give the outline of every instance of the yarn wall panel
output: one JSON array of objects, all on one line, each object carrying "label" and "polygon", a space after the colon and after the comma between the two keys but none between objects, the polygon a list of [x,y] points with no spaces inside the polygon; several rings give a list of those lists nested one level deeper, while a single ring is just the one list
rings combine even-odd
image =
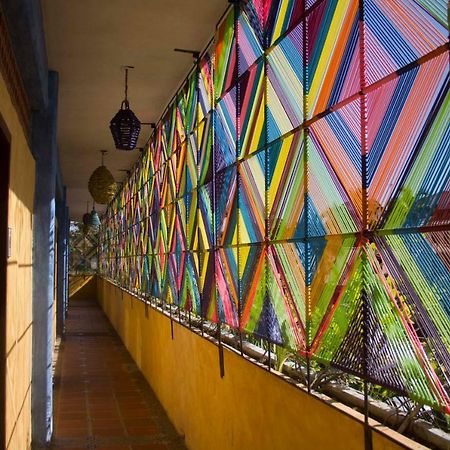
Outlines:
[{"label": "yarn wall panel", "polygon": [[103,218],[100,231],[99,268],[102,275],[135,292],[169,304],[209,322],[282,346],[320,367],[334,367],[449,414],[450,357],[450,129],[449,60],[447,3],[443,0],[245,0],[232,4],[217,26],[215,35],[162,115],[147,146]]}]

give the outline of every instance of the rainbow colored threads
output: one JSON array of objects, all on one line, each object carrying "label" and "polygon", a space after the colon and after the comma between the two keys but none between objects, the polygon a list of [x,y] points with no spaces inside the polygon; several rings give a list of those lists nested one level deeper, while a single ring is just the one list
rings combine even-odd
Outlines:
[{"label": "rainbow colored threads", "polygon": [[214,38],[159,121],[147,147],[105,215],[100,232],[100,273],[131,289],[171,304],[202,319],[227,325],[237,333],[247,333],[280,345],[312,362],[337,368],[444,412],[450,413],[450,118],[447,2],[420,0],[250,0],[231,7],[217,28]]}]

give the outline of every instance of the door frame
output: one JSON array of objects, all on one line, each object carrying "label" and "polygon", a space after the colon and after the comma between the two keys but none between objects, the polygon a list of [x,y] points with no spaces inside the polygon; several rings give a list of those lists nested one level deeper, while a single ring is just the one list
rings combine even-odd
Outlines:
[{"label": "door frame", "polygon": [[11,150],[11,136],[2,117],[0,116],[0,208],[1,212],[0,217],[0,355],[1,359],[0,376],[0,444],[5,445],[6,435],[5,425],[6,393],[6,324],[7,302],[7,276],[8,254],[10,250],[8,219],[9,188]]}]

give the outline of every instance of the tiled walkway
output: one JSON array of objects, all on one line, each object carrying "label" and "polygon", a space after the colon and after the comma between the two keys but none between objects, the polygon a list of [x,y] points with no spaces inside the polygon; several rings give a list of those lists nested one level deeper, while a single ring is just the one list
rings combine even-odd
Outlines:
[{"label": "tiled walkway", "polygon": [[56,368],[54,401],[55,405],[53,449],[92,449],[115,450],[147,449],[152,450],[178,450],[185,449],[182,438],[178,436],[152,391],[99,307],[94,301],[84,301],[76,300],[70,306],[65,337],[62,343]]}]

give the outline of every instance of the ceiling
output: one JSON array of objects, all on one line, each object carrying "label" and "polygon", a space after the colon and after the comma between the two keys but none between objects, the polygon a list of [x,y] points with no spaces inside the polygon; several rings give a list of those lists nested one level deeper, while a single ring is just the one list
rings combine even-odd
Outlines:
[{"label": "ceiling", "polygon": [[[79,220],[86,211],[87,201],[92,202],[87,186],[90,175],[100,163],[100,149],[109,150],[104,162],[118,182],[126,178],[125,170],[130,168],[139,155],[138,150],[127,152],[115,150],[108,123],[118,110],[124,95],[124,73],[120,66],[132,64],[136,68],[130,72],[128,95],[131,107],[141,122],[156,122],[193,64],[192,57],[188,54],[173,52],[174,47],[202,50],[214,33],[215,26],[228,4],[227,0],[42,0],[49,69],[59,72],[58,140],[60,163],[72,220]],[[151,128],[143,124],[138,146],[143,146],[150,135]],[[104,207],[98,205],[97,210],[103,211]]]}]

